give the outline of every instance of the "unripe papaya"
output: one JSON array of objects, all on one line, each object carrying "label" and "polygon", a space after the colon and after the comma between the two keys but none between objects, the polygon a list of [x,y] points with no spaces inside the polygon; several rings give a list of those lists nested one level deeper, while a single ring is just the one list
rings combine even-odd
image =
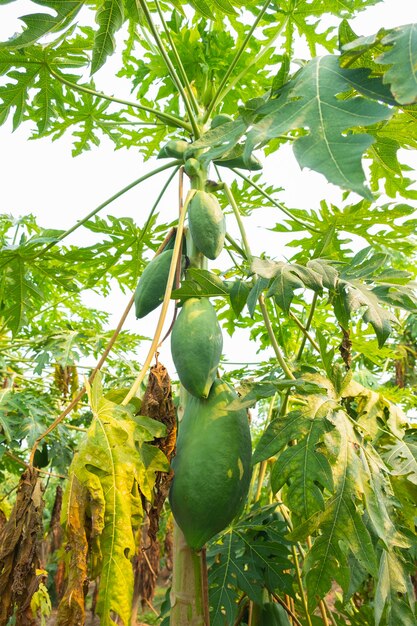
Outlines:
[{"label": "unripe papaya", "polygon": [[263,604],[262,608],[260,625],[265,626],[290,626],[290,622],[287,613],[284,608],[280,605],[274,602],[270,603],[269,602]]},{"label": "unripe papaya", "polygon": [[201,170],[201,166],[199,161],[197,159],[193,158],[188,158],[185,162],[184,166],[184,170],[188,176],[193,177],[199,174]]},{"label": "unripe papaya", "polygon": [[136,314],[136,318],[141,318],[145,316],[160,305],[164,295],[167,283],[169,271],[173,253],[173,249],[167,249],[157,256],[147,265],[142,274],[136,289],[134,298]]},{"label": "unripe papaya", "polygon": [[204,191],[198,190],[192,198],[189,205],[188,214],[189,226],[192,238],[197,248],[201,252],[208,258],[212,260],[216,259],[223,249],[226,230],[225,222],[225,218],[217,199],[214,195]]},{"label": "unripe papaya", "polygon": [[157,159],[166,158],[171,158],[182,159],[186,150],[191,146],[187,141],[183,140],[171,140],[162,147],[158,155]]},{"label": "unripe papaya", "polygon": [[179,426],[176,455],[173,461],[174,476],[170,491],[170,502],[174,518],[184,534],[188,545],[195,550],[200,550],[208,540],[227,526],[242,509],[248,491],[251,474],[251,445],[250,432],[247,414],[245,410],[230,411],[228,406],[237,398],[237,394],[220,378],[213,383],[208,399],[198,399],[192,396],[187,396],[184,414]]},{"label": "unripe papaya", "polygon": [[192,298],[186,300],[174,325],[171,335],[171,352],[178,376],[185,389],[194,396],[206,398],[216,377],[223,346],[222,332],[213,306],[207,298]]},{"label": "unripe papaya", "polygon": [[218,160],[214,161],[215,164],[223,167],[245,169],[251,171],[257,171],[262,169],[263,165],[255,155],[251,155],[247,161],[243,160],[243,156],[238,156],[230,159]]}]

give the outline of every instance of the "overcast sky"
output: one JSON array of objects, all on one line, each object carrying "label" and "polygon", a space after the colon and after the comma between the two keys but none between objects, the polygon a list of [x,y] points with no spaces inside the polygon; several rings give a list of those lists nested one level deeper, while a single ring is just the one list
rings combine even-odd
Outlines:
[{"label": "overcast sky", "polygon": [[[115,151],[112,143],[103,138],[100,147],[75,158],[71,156],[72,139],[68,134],[54,143],[48,138],[28,142],[30,130],[25,123],[15,132],[11,134],[11,119],[0,128],[1,163],[0,212],[15,215],[34,213],[42,226],[67,229],[108,197],[162,161],[143,164],[141,157],[134,149]],[[290,207],[316,208],[322,197],[338,203],[342,192],[327,183],[322,176],[299,168],[289,148],[268,159],[264,168],[266,179],[277,185],[285,185],[285,191],[278,197]],[[359,35],[373,34],[381,27],[388,28],[417,21],[417,2],[413,0],[387,0],[359,14],[350,24]],[[117,201],[103,212],[121,216],[132,216],[140,224],[145,217],[167,175],[163,173],[159,178],[139,187]],[[249,227],[254,254],[267,250],[269,255],[281,258],[283,251],[280,236],[260,228],[272,224],[280,219],[276,209],[266,209],[262,212],[257,212]],[[0,40],[5,40],[22,28],[18,16],[42,9],[25,0],[18,0],[0,7]],[[231,361],[259,360],[259,356],[247,353],[247,347],[242,348],[240,340],[226,340],[225,351]],[[97,74],[96,81],[99,89],[115,95],[128,95],[115,93],[116,83],[108,78],[112,71],[112,60],[106,68]],[[146,327],[141,327],[132,314],[127,325],[141,334],[151,335],[157,316],[151,315],[146,318]],[[171,215],[177,196],[176,190],[173,186],[161,206],[162,215]],[[89,235],[81,229],[73,237],[72,242],[89,242]],[[408,163],[417,171],[417,156],[405,153],[401,160]],[[93,304],[112,311],[114,301],[101,302],[89,295]],[[115,300],[122,308],[119,295]],[[238,236],[234,226],[231,231]],[[165,363],[170,358],[164,355]],[[120,316],[118,311],[113,318]]]}]

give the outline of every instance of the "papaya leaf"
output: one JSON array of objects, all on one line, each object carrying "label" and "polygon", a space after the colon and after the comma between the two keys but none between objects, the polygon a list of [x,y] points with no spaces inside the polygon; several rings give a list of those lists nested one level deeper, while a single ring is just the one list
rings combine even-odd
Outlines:
[{"label": "papaya leaf", "polygon": [[[96,575],[100,575],[97,608],[101,623],[109,626],[116,623],[112,616],[119,616],[125,623],[129,623],[133,589],[133,573],[131,559],[135,553],[134,526],[144,516],[138,490],[150,499],[156,471],[168,469],[167,461],[159,450],[143,443],[137,448],[136,422],[131,419],[127,410],[105,398],[102,390],[100,376],[97,375],[92,386],[86,385],[94,418],[84,441],[80,446],[71,467],[71,472],[88,491],[91,502],[93,525],[93,535],[96,539],[96,548],[94,552],[96,563]],[[138,439],[143,441],[143,427]],[[152,438],[152,434],[148,432],[147,439]]]},{"label": "papaya leaf", "polygon": [[318,511],[324,510],[325,504],[322,487],[333,493],[333,481],[331,467],[325,455],[318,449],[318,445],[325,433],[331,430],[332,426],[326,419],[307,419],[305,415],[298,423],[298,437],[296,443],[288,447],[278,456],[271,473],[271,488],[275,494],[288,482],[288,490],[286,496],[289,508],[301,518],[306,519]]},{"label": "papaya leaf", "polygon": [[254,452],[252,462],[255,464],[261,461],[269,459],[279,453],[289,442],[297,437],[300,420],[304,418],[303,413],[299,410],[292,410],[284,417],[280,417],[272,420],[261,437]]},{"label": "papaya leaf", "polygon": [[415,431],[411,430],[401,439],[397,439],[394,443],[386,445],[386,452],[384,455],[384,460],[394,476],[407,476],[408,480],[417,486],[417,444]]},{"label": "papaya leaf", "polygon": [[95,36],[91,69],[91,74],[93,74],[101,68],[105,62],[107,57],[114,53],[115,47],[114,35],[121,27],[123,22],[124,14],[123,4],[122,0],[102,0],[102,3],[97,12],[96,18],[99,28]]},{"label": "papaya leaf", "polygon": [[229,294],[231,303],[233,310],[237,317],[239,317],[246,303],[251,289],[247,282],[240,280],[236,280],[233,284]]},{"label": "papaya leaf", "polygon": [[179,299],[195,297],[204,297],[227,296],[229,295],[229,290],[222,280],[215,274],[206,270],[194,268],[189,268],[187,271],[187,277],[185,281],[183,281],[180,288],[172,291],[171,298],[175,299]]},{"label": "papaya leaf", "polygon": [[0,43],[0,48],[5,47],[12,49],[23,48],[32,44],[39,40],[43,36],[60,31],[70,25],[84,4],[84,0],[33,0],[39,5],[51,11],[56,15],[44,12],[25,15],[19,18],[25,23],[26,27],[21,33],[16,35],[8,41]]},{"label": "papaya leaf", "polygon": [[346,546],[365,570],[373,576],[377,576],[377,560],[370,534],[355,503],[355,498],[362,499],[361,479],[365,473],[356,449],[357,439],[348,416],[341,410],[337,410],[332,413],[331,421],[336,427],[325,435],[325,442],[332,467],[333,478],[335,486],[333,495],[326,501],[324,511],[319,511],[311,516],[308,520],[297,527],[290,535],[291,540],[302,540],[316,529],[320,529],[320,533],[316,538],[306,558],[305,566],[309,605],[313,607],[317,605],[318,599],[323,597],[331,588],[332,580],[336,579],[343,589],[347,592],[349,581],[349,576],[346,568],[347,564]]},{"label": "papaya leaf", "polygon": [[224,626],[232,623],[237,613],[237,602],[240,595],[239,588],[243,589],[254,602],[261,602],[263,587],[268,589],[273,593],[278,589],[292,594],[290,570],[294,567],[289,558],[290,544],[284,537],[287,530],[286,524],[275,516],[276,505],[256,508],[233,526],[229,531],[219,537],[214,538],[206,553],[209,565],[210,623],[214,626]]},{"label": "papaya leaf", "polygon": [[232,402],[229,406],[230,410],[237,410],[243,408],[247,408],[255,405],[258,400],[272,397],[276,393],[283,390],[291,388],[295,389],[300,393],[314,393],[320,391],[320,387],[310,381],[299,378],[295,380],[291,379],[275,379],[269,376],[264,379],[257,382],[247,381],[243,381],[240,390],[241,396]]},{"label": "papaya leaf", "polygon": [[248,134],[245,153],[248,158],[254,148],[288,131],[302,128],[308,130],[308,134],[294,140],[294,153],[301,167],[307,167],[323,174],[331,182],[345,189],[352,190],[365,197],[372,198],[372,194],[365,186],[365,177],[361,163],[362,156],[373,142],[373,137],[364,133],[347,133],[349,128],[365,127],[388,118],[393,114],[392,110],[378,102],[369,101],[359,96],[347,99],[338,99],[337,95],[347,92],[349,88],[349,71],[339,67],[339,57],[331,55],[312,59],[287,85],[278,99],[271,100],[256,112],[260,115],[264,115],[263,119],[253,125]]},{"label": "papaya leaf", "polygon": [[399,624],[403,626],[415,626],[414,601],[414,594],[411,585],[410,575],[396,551],[391,548],[388,550],[384,550],[380,562],[377,585],[375,593],[375,622],[376,626],[380,624],[384,612],[387,626],[395,626]]},{"label": "papaya leaf", "polygon": [[257,302],[259,297],[266,287],[267,287],[269,280],[261,277],[256,280],[256,281],[249,294],[247,300],[247,306],[250,316],[253,318]]},{"label": "papaya leaf", "polygon": [[389,46],[388,50],[378,57],[377,61],[382,64],[391,66],[386,71],[384,75],[384,82],[390,84],[391,90],[397,101],[402,104],[412,104],[417,102],[417,24],[409,24],[391,30],[382,40],[383,46]]}]

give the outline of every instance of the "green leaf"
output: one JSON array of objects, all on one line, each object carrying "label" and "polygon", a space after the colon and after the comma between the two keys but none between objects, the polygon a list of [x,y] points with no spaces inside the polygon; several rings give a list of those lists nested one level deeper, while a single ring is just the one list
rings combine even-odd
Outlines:
[{"label": "green leaf", "polygon": [[409,24],[391,30],[382,40],[382,44],[390,48],[376,60],[382,64],[391,66],[385,71],[384,78],[384,83],[390,84],[392,92],[398,102],[402,104],[412,104],[417,102],[417,24]]},{"label": "green leaf", "polygon": [[361,163],[362,156],[373,142],[372,136],[362,133],[347,133],[348,129],[368,126],[391,116],[394,111],[377,102],[371,102],[361,97],[340,100],[337,96],[349,90],[349,70],[341,69],[337,55],[313,58],[293,79],[279,98],[269,102],[258,110],[258,114],[266,116],[254,125],[248,134],[246,149],[246,156],[250,155],[254,147],[293,129],[305,129],[309,133],[295,140],[294,144],[294,153],[301,167],[307,167],[323,174],[328,181],[366,197],[372,197],[369,191],[364,184],[365,178]]},{"label": "green leaf", "polygon": [[39,71],[39,67],[35,64],[22,71],[12,71],[7,76],[16,82],[0,86],[0,123],[3,124],[7,119],[12,109],[14,109],[13,120],[13,130],[16,130],[22,121],[26,111],[29,93],[29,90],[33,85]]},{"label": "green leaf", "polygon": [[309,604],[312,608],[330,590],[333,578],[337,580],[343,589],[347,590],[348,584],[346,546],[350,550],[365,570],[375,576],[377,572],[377,564],[375,552],[369,532],[362,519],[360,511],[355,502],[355,497],[361,498],[360,479],[364,472],[356,450],[357,439],[348,416],[342,410],[334,412],[331,420],[335,427],[325,438],[325,443],[333,460],[331,464],[335,486],[334,493],[325,503],[325,510],[312,515],[307,521],[297,527],[290,535],[291,539],[302,540],[316,529],[320,528],[320,533],[316,538],[311,549],[307,555],[305,563],[306,577]]},{"label": "green leaf", "polygon": [[188,268],[186,276],[187,276],[186,280],[182,282],[180,288],[172,291],[171,298],[176,299],[181,299],[195,297],[205,297],[228,296],[229,290],[220,278],[215,274],[206,270],[203,270],[195,268]]},{"label": "green leaf", "polygon": [[247,282],[240,280],[236,280],[233,285],[229,293],[232,307],[237,317],[240,315],[247,301],[251,288]]},{"label": "green leaf", "polygon": [[375,594],[375,622],[376,626],[380,624],[384,612],[387,626],[415,626],[414,603],[414,595],[411,584],[410,576],[406,569],[402,560],[392,548],[388,551],[384,550],[380,562],[378,577],[378,581]]},{"label": "green leaf", "polygon": [[384,455],[384,460],[394,476],[407,476],[408,480],[417,485],[417,444],[415,431],[410,431],[404,437],[386,446],[386,452]]},{"label": "green leaf", "polygon": [[267,287],[269,280],[261,277],[256,280],[256,281],[249,294],[247,300],[247,306],[250,316],[253,318],[255,310],[259,297],[266,287]]},{"label": "green leaf", "polygon": [[302,519],[306,519],[318,511],[324,510],[325,503],[322,491],[324,487],[329,493],[333,493],[333,480],[330,465],[324,454],[316,448],[325,433],[331,430],[332,426],[327,420],[318,418],[308,420],[304,415],[298,424],[298,435],[296,443],[288,447],[278,456],[271,473],[271,488],[275,494],[288,482],[288,491],[286,499],[291,510]]},{"label": "green leaf", "polygon": [[91,69],[91,74],[93,74],[101,68],[105,62],[107,57],[113,54],[115,47],[114,35],[121,27],[123,23],[124,13],[123,4],[122,0],[102,0],[102,3],[97,12],[96,17],[99,28],[95,36]]},{"label": "green leaf", "polygon": [[0,43],[0,47],[6,47],[10,49],[22,48],[31,45],[44,36],[62,30],[71,24],[84,3],[84,0],[35,0],[37,4],[50,10],[56,15],[54,15],[45,12],[41,13],[33,13],[19,18],[27,25],[22,33],[16,35],[7,42]]}]

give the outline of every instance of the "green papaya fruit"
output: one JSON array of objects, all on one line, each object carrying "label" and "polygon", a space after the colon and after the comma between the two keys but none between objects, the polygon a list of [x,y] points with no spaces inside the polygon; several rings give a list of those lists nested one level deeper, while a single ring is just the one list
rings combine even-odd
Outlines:
[{"label": "green papaya fruit", "polygon": [[212,260],[216,259],[223,249],[226,230],[225,222],[225,218],[217,199],[214,195],[207,192],[199,190],[192,198],[189,205],[188,216],[189,226],[192,238],[197,248],[201,252],[208,258]]},{"label": "green papaya fruit", "polygon": [[291,626],[287,613],[283,607],[277,603],[273,602],[268,602],[263,604],[262,609],[261,615],[261,619],[260,623],[264,626]]},{"label": "green papaya fruit", "polygon": [[251,155],[248,161],[244,161],[243,157],[239,156],[234,158],[214,161],[215,164],[223,167],[245,169],[251,171],[255,171],[262,170],[263,166],[259,159],[253,155]]},{"label": "green papaya fruit", "polygon": [[226,123],[233,121],[232,117],[226,114],[221,114],[217,115],[212,119],[210,127],[213,129],[218,127]]},{"label": "green papaya fruit", "polygon": [[183,140],[171,140],[166,144],[164,145],[158,154],[157,159],[165,158],[169,158],[182,159],[186,150],[191,146],[187,141]]},{"label": "green papaya fruit", "polygon": [[238,396],[230,386],[220,379],[216,379],[207,399],[199,399],[192,396],[187,396],[184,414],[179,426],[176,455],[172,464],[174,475],[169,497],[174,518],[184,534],[188,545],[195,550],[200,550],[208,540],[227,526],[242,509],[248,491],[251,474],[251,445],[250,432],[247,414],[245,410],[230,411],[228,407]]},{"label": "green papaya fruit", "polygon": [[165,292],[171,262],[173,253],[173,249],[167,249],[157,256],[147,265],[142,274],[136,289],[134,298],[136,314],[136,318],[141,318],[145,316],[160,305]]},{"label": "green papaya fruit", "polygon": [[171,335],[171,353],[181,383],[193,396],[206,398],[208,395],[211,387],[216,377],[223,346],[222,332],[218,322],[215,310],[208,298],[192,298],[186,300],[174,325]]},{"label": "green papaya fruit", "polygon": [[197,159],[193,158],[188,158],[185,162],[184,166],[184,170],[189,177],[193,177],[199,174],[201,170],[200,162]]}]

